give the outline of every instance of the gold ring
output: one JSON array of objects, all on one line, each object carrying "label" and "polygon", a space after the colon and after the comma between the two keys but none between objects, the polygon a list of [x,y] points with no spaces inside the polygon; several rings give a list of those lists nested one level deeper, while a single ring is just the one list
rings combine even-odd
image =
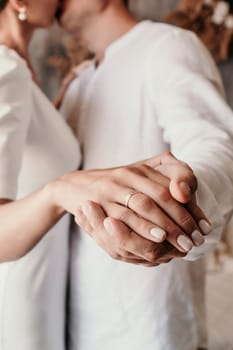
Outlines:
[{"label": "gold ring", "polygon": [[126,195],[124,202],[125,207],[128,208],[129,208],[129,203],[133,196],[137,194],[138,193],[139,193],[138,191],[134,190],[130,192]]}]

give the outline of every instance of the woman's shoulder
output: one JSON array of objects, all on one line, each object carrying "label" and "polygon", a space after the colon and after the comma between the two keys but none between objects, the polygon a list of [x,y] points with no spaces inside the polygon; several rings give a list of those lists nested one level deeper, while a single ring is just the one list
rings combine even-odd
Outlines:
[{"label": "woman's shoulder", "polygon": [[31,74],[29,68],[28,68],[26,63],[23,58],[20,57],[17,52],[12,49],[11,49],[4,45],[0,45],[0,83],[2,80],[2,82],[6,80],[14,80],[15,84],[19,83],[22,84],[27,81],[31,80]]}]

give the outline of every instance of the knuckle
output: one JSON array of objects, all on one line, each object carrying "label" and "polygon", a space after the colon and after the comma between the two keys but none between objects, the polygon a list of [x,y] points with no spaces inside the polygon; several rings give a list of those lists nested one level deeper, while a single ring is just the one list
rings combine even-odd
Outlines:
[{"label": "knuckle", "polygon": [[108,252],[108,244],[106,244],[106,243],[103,238],[104,237],[97,236],[97,237],[93,235],[92,239],[93,238],[94,239],[98,246],[99,246],[103,249]]},{"label": "knuckle", "polygon": [[145,259],[151,263],[157,262],[156,261],[158,258],[158,254],[156,249],[154,248],[153,248],[149,250],[145,253]]},{"label": "knuckle", "polygon": [[140,209],[144,212],[149,212],[153,209],[155,204],[154,205],[154,201],[150,198],[142,194],[138,195],[135,200],[137,201],[137,205],[139,208]]},{"label": "knuckle", "polygon": [[180,220],[180,226],[184,228],[185,228],[186,231],[188,231],[192,232],[196,227],[195,223],[192,218],[192,217],[188,216],[190,215],[184,215],[186,216],[182,216]]},{"label": "knuckle", "polygon": [[173,259],[174,258],[170,258],[168,259],[163,260],[165,261],[161,261],[161,264],[166,264],[170,263]]},{"label": "knuckle", "polygon": [[150,166],[144,163],[142,163],[142,165],[141,163],[139,167],[138,165],[139,171],[140,169],[142,173],[143,173],[149,169],[150,171],[151,167]]},{"label": "knuckle", "polygon": [[174,224],[170,223],[163,225],[165,226],[165,230],[169,235],[170,236],[175,237],[181,234],[182,234],[182,232],[180,228]]},{"label": "knuckle", "polygon": [[129,165],[129,166],[120,167],[114,170],[116,173],[120,178],[126,178],[131,175],[136,173],[138,171],[138,167],[133,165]]},{"label": "knuckle", "polygon": [[113,170],[117,177],[122,178],[123,178],[129,174],[129,167],[121,167],[117,168]]},{"label": "knuckle", "polygon": [[158,197],[159,200],[163,202],[166,202],[170,200],[171,199],[171,195],[169,189],[165,187],[163,187],[161,186],[158,191],[157,193]]},{"label": "knuckle", "polygon": [[86,223],[81,226],[83,227],[85,232],[86,232],[90,235],[93,236],[94,231],[92,227]]},{"label": "knuckle", "polygon": [[192,187],[193,191],[196,191],[198,187],[198,180],[196,176],[192,170]]},{"label": "knuckle", "polygon": [[126,223],[129,219],[129,217],[131,213],[131,212],[128,208],[124,208],[124,206],[121,210],[121,212],[119,214],[118,219],[121,221]]},{"label": "knuckle", "polygon": [[114,183],[111,177],[107,176],[102,176],[100,177],[95,179],[90,185],[92,190],[95,190],[95,188],[98,188],[99,193],[104,194],[106,190],[106,186],[108,188],[112,188]]},{"label": "knuckle", "polygon": [[196,176],[194,172],[190,166],[186,163],[182,162],[180,162],[183,167],[183,172],[182,170],[183,175],[187,180],[187,181],[191,186],[195,192],[198,186],[198,181]]},{"label": "knuckle", "polygon": [[131,166],[129,168],[130,173],[133,174],[139,175],[143,175],[143,165],[141,164],[137,165]]},{"label": "knuckle", "polygon": [[117,260],[121,260],[121,257],[118,253],[114,252],[110,252],[109,254],[112,259]]},{"label": "knuckle", "polygon": [[118,230],[115,234],[114,240],[116,247],[120,248],[121,249],[122,247],[123,249],[126,243],[126,239],[125,235],[121,234],[120,230],[119,232]]},{"label": "knuckle", "polygon": [[120,254],[124,257],[122,258],[129,259],[132,257],[132,253],[131,253],[127,251],[123,251],[123,256],[122,254]]},{"label": "knuckle", "polygon": [[110,177],[102,177],[100,181],[101,181],[103,188],[103,189],[108,188],[106,189],[113,188],[115,186],[116,182],[114,178]]},{"label": "knuckle", "polygon": [[183,163],[184,170],[182,171],[187,174],[185,175],[190,178],[194,181],[195,180],[196,182],[196,177],[192,169],[185,163]]},{"label": "knuckle", "polygon": [[182,165],[185,171],[187,171],[188,174],[194,176],[195,176],[193,171],[191,167],[185,162],[180,160],[179,162],[181,166]]},{"label": "knuckle", "polygon": [[166,158],[167,157],[173,157],[174,159],[174,155],[169,151],[165,151],[162,153],[162,157]]}]

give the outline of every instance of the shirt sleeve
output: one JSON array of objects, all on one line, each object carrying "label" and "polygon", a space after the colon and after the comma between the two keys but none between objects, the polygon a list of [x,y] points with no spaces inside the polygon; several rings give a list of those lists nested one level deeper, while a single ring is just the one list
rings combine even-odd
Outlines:
[{"label": "shirt sleeve", "polygon": [[171,33],[167,34],[157,47],[155,47],[147,65],[147,78],[150,97],[154,107],[155,113],[158,117],[158,122],[162,129],[165,141],[169,143],[171,150],[177,157],[190,165],[197,177],[199,185],[197,194],[198,203],[212,222],[214,228],[213,233],[206,237],[205,245],[196,247],[187,255],[186,260],[194,260],[212,251],[219,241],[226,222],[232,214],[233,208],[232,194],[233,190],[233,173],[232,169],[233,159],[233,114],[225,100],[222,83],[217,69],[208,52],[193,33],[178,29],[174,29]]},{"label": "shirt sleeve", "polygon": [[31,100],[30,87],[31,79],[29,70],[24,65],[19,63],[13,59],[6,59],[1,57],[0,74],[0,198],[15,200],[17,196],[17,186],[27,135],[29,125],[31,116]]}]

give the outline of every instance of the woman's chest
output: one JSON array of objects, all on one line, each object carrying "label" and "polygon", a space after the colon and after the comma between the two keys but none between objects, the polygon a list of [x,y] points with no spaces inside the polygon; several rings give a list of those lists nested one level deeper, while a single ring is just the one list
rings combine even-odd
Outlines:
[{"label": "woman's chest", "polygon": [[62,175],[67,172],[77,169],[81,160],[79,145],[77,141],[67,124],[44,96],[36,88],[33,89],[32,102],[32,114],[30,123],[27,134],[26,146],[24,152],[19,180],[19,191],[21,195],[25,195],[29,192],[35,190],[49,181]]}]

